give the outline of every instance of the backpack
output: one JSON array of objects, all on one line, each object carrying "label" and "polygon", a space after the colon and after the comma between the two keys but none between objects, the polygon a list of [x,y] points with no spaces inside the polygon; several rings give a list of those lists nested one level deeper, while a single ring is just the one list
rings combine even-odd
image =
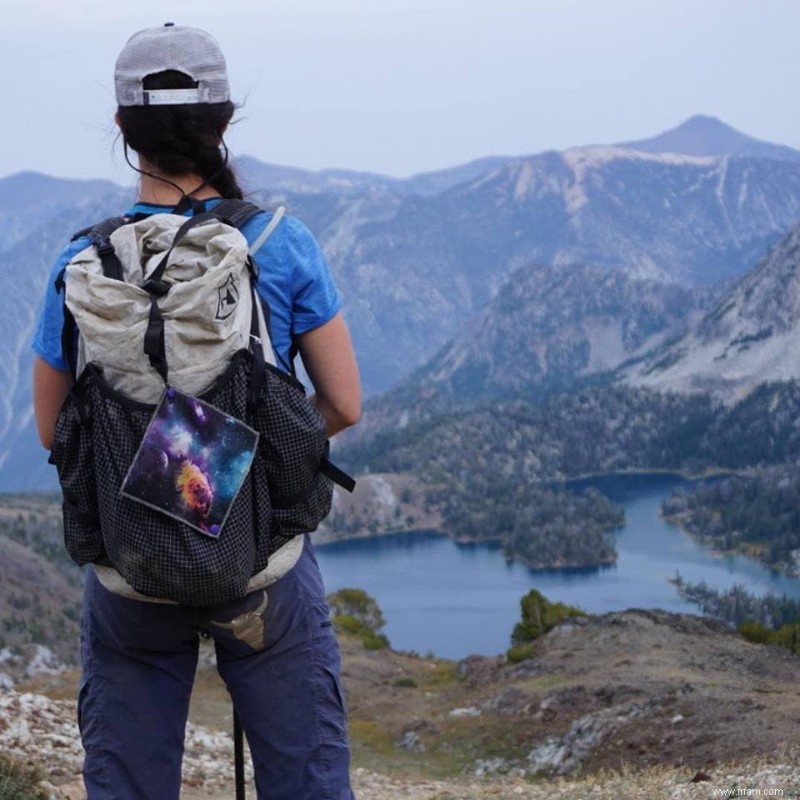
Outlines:
[{"label": "backpack", "polygon": [[224,200],[211,211],[193,215],[157,214],[138,219],[112,218],[74,236],[88,236],[91,244],[72,258],[56,281],[64,300],[63,349],[75,381],[57,419],[50,460],[57,468],[62,489],[65,545],[74,562],[111,565],[140,593],[195,606],[213,606],[245,595],[249,579],[265,568],[271,555],[295,536],[314,530],[330,510],[334,481],[352,492],[354,481],[330,462],[324,421],[295,376],[275,367],[269,336],[269,310],[257,294],[253,255],[279,223],[283,210],[279,209],[251,248],[239,228],[261,209],[244,201]]}]

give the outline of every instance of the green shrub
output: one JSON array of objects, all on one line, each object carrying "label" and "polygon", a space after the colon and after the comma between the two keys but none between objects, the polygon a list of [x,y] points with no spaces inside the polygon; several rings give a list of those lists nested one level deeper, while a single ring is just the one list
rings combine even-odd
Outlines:
[{"label": "green shrub", "polygon": [[564,619],[574,617],[583,617],[587,614],[579,609],[559,602],[553,603],[548,600],[537,590],[530,590],[520,601],[522,620],[515,625],[512,634],[512,646],[506,654],[509,661],[516,663],[533,655],[534,649],[531,643],[554,627]]},{"label": "green shrub", "polygon": [[345,633],[357,636],[362,636],[365,632],[369,632],[369,628],[362,622],[349,615],[334,615],[332,618],[333,624],[337,632]]},{"label": "green shrub", "polygon": [[738,630],[741,635],[746,639],[751,642],[759,644],[769,642],[774,632],[764,624],[753,620],[746,620],[739,625]]},{"label": "green shrub", "polygon": [[548,600],[537,590],[531,590],[520,600],[522,621],[516,624],[512,634],[512,640],[514,644],[518,644],[535,641],[539,637],[553,628],[565,618],[586,616],[586,613],[579,609],[559,602],[553,603]]},{"label": "green shrub", "polygon": [[800,624],[794,623],[785,625],[780,628],[776,631],[772,631],[767,641],[768,643],[778,645],[786,648],[796,655],[800,655]]},{"label": "green shrub", "polygon": [[335,630],[340,633],[350,634],[359,638],[366,649],[371,650],[379,650],[387,648],[389,644],[388,638],[384,635],[372,630],[362,621],[348,615],[335,615],[332,619]]},{"label": "green shrub", "polygon": [[759,622],[751,620],[746,620],[738,628],[741,635],[750,642],[761,644],[769,644],[784,647],[796,655],[800,655],[800,623],[792,623],[786,624],[777,629],[771,629]]},{"label": "green shrub", "polygon": [[379,631],[385,626],[385,620],[378,604],[370,595],[363,590],[352,588],[344,588],[326,597],[334,618],[341,615],[347,615],[359,620],[372,630]]},{"label": "green shrub", "polygon": [[506,656],[510,663],[515,664],[532,657],[535,651],[535,647],[533,643],[512,645],[507,651]]},{"label": "green shrub", "polygon": [[47,800],[47,794],[39,784],[43,781],[45,776],[39,769],[28,766],[6,754],[0,753],[0,800]]},{"label": "green shrub", "polygon": [[345,633],[359,637],[366,650],[380,650],[389,647],[389,639],[379,631],[386,625],[383,615],[376,601],[363,590],[346,588],[330,595],[327,599],[331,609],[332,621],[336,632]]},{"label": "green shrub", "polygon": [[401,688],[417,688],[418,685],[415,680],[407,676],[403,676],[394,680],[393,686]]},{"label": "green shrub", "polygon": [[370,632],[362,636],[362,642],[366,650],[375,651],[385,649],[389,647],[389,640],[384,634],[377,634]]}]

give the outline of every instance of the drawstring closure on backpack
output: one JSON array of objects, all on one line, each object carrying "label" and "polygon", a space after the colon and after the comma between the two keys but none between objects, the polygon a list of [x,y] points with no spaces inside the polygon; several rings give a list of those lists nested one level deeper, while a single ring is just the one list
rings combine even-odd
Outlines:
[{"label": "drawstring closure on backpack", "polygon": [[167,295],[172,285],[163,279],[171,254],[176,246],[191,228],[219,219],[210,211],[188,218],[177,231],[169,250],[163,256],[156,267],[142,284],[142,288],[150,294],[150,310],[148,324],[144,339],[144,351],[153,367],[163,379],[165,386],[169,386],[166,352],[164,320],[158,304],[158,299]]}]

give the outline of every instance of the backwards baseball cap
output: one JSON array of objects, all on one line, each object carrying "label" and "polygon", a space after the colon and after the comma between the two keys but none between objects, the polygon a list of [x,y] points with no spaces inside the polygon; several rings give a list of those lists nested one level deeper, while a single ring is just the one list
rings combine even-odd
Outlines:
[{"label": "backwards baseball cap", "polygon": [[[216,40],[203,30],[166,23],[163,27],[145,29],[133,35],[126,43],[116,62],[115,73],[116,100],[120,106],[170,105],[201,103],[218,103],[228,101],[230,95],[225,58]],[[186,74],[198,83],[196,88],[178,89],[144,90],[143,82],[147,75],[173,70]]]}]

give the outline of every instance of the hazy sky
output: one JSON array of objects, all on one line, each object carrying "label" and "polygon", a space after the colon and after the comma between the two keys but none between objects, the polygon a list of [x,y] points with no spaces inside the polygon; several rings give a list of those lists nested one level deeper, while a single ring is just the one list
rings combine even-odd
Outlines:
[{"label": "hazy sky", "polygon": [[26,168],[69,177],[108,177],[123,183],[132,182],[114,135],[113,63],[125,40],[136,30],[169,21],[203,27],[215,34],[227,55],[235,100],[245,103],[228,141],[234,153],[307,168],[342,167],[402,176],[461,163],[486,155],[513,155],[584,144],[642,138],[670,128],[696,113],[715,115],[750,135],[800,148],[800,0],[298,0],[0,0],[0,62],[3,68],[3,124],[0,177]]}]

